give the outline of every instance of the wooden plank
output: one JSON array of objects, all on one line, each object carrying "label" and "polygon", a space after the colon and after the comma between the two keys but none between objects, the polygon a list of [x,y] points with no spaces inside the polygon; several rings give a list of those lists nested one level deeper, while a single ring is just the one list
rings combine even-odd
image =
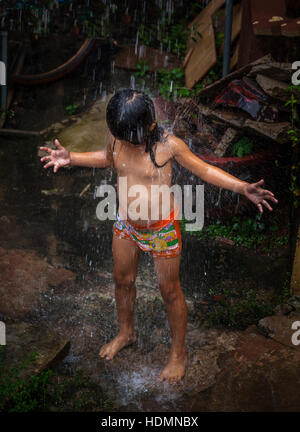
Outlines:
[{"label": "wooden plank", "polygon": [[185,73],[186,85],[189,89],[193,87],[200,79],[204,77],[209,70],[213,67],[217,60],[214,31],[212,23],[212,19],[210,17],[210,24],[205,28],[201,38],[196,44],[188,62],[185,69]]},{"label": "wooden plank", "polygon": [[195,27],[197,25],[202,22],[208,22],[211,17],[225,2],[225,0],[212,0],[194,19],[189,25],[189,28]]},{"label": "wooden plank", "polygon": [[240,42],[238,41],[235,48],[234,52],[230,60],[230,71],[236,67],[238,62],[239,50],[240,46]]},{"label": "wooden plank", "polygon": [[190,35],[187,42],[187,53],[190,48],[194,47],[195,45],[201,38],[198,33],[203,34],[208,26],[210,26],[211,20],[212,15],[225,3],[225,0],[212,0],[201,12],[188,26],[191,31]]},{"label": "wooden plank", "polygon": [[296,249],[294,259],[292,276],[291,281],[291,288],[293,295],[300,294],[300,227],[299,225],[297,238]]}]

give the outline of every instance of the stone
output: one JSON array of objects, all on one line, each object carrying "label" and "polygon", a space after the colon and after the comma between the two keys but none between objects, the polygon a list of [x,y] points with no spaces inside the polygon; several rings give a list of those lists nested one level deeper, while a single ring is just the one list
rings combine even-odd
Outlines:
[{"label": "stone", "polygon": [[294,345],[292,341],[292,336],[296,330],[292,328],[292,324],[297,321],[300,321],[300,314],[293,312],[287,316],[283,315],[276,315],[267,317],[260,320],[258,324],[259,329],[265,336],[269,337],[282,344],[289,347],[294,348],[299,350],[300,345]]},{"label": "stone", "polygon": [[[72,123],[66,122],[63,120],[60,124],[57,123],[48,127],[45,136],[47,139],[46,143],[52,143],[49,147],[53,148],[55,147],[52,142],[56,138],[59,140],[63,147],[72,152],[84,152],[100,150],[105,148],[109,142],[108,129],[106,122],[106,109],[109,98],[108,96],[105,100],[99,99],[95,102],[89,110],[83,114],[73,115],[71,119]],[[52,136],[52,141],[48,139]]]},{"label": "stone", "polygon": [[24,322],[6,324],[6,346],[4,351],[3,364],[5,370],[13,366],[20,365],[25,360],[29,358],[32,353],[36,352],[37,354],[34,362],[30,363],[26,369],[22,370],[21,375],[23,378],[32,374],[38,374],[45,370],[54,366],[68,353],[70,346],[69,340],[54,331],[50,331],[44,328]]},{"label": "stone", "polygon": [[50,286],[57,287],[64,282],[70,282],[75,280],[76,275],[72,272],[63,268],[58,269],[49,265],[46,261],[38,256],[36,252],[30,250],[12,249],[5,249],[0,246],[0,313],[7,317],[16,318],[21,318],[38,306],[40,296],[48,290]]},{"label": "stone", "polygon": [[287,315],[294,310],[293,306],[289,304],[278,304],[274,309],[274,315]]},{"label": "stone", "polygon": [[287,302],[288,304],[289,305],[293,307],[293,309],[300,313],[300,295],[295,295],[291,297],[290,297]]}]

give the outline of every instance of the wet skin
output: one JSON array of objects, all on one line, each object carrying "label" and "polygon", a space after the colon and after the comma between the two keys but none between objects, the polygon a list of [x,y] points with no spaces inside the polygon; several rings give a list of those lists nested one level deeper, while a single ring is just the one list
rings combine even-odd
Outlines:
[{"label": "wet skin", "polygon": [[[57,150],[40,147],[50,155],[41,158],[41,162],[47,162],[43,168],[53,167],[54,172],[65,165],[72,165],[101,168],[108,167],[115,167],[119,177],[127,177],[127,191],[133,185],[143,185],[149,190],[152,185],[171,185],[173,159],[198,177],[209,183],[244,195],[256,205],[262,214],[264,205],[268,210],[273,210],[268,201],[278,203],[273,193],[262,188],[263,180],[252,184],[242,181],[216,167],[209,165],[193,154],[182,140],[170,134],[164,142],[158,142],[154,148],[156,162],[160,165],[167,163],[163,168],[156,168],[150,158],[149,153],[145,153],[145,145],[136,146],[124,141],[116,141],[114,154],[112,150],[113,136],[105,150],[97,152],[79,153],[70,153],[55,139]],[[187,311],[185,299],[180,285],[179,274],[180,256],[173,258],[155,258],[154,262],[159,288],[165,304],[172,337],[171,348],[167,364],[159,376],[159,380],[165,380],[170,383],[178,382],[184,376],[187,359],[187,354],[184,344],[187,320]],[[135,282],[140,250],[134,241],[123,239],[119,239],[114,236],[113,241],[115,296],[120,328],[117,336],[101,348],[99,353],[100,357],[110,360],[124,347],[135,342],[136,338],[133,326],[134,303],[136,296]],[[166,209],[161,201],[158,208],[159,219],[163,219],[173,207],[174,201],[171,195],[171,209]],[[146,205],[150,211],[151,205],[151,194],[148,194]],[[145,220],[134,220],[135,224],[145,225]],[[133,198],[127,197],[127,211]]]}]

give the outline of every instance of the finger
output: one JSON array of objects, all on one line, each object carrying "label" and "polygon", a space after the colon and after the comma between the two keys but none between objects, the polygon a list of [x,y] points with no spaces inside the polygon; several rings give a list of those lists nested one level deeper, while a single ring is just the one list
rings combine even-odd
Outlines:
[{"label": "finger", "polygon": [[45,151],[49,153],[51,153],[52,149],[51,149],[47,147],[40,147],[40,150]]},{"label": "finger", "polygon": [[55,162],[51,161],[49,162],[46,164],[45,164],[43,168],[47,168],[54,165],[54,163]]},{"label": "finger", "polygon": [[257,182],[252,184],[252,185],[256,186],[260,186],[264,184],[264,179],[261,179],[261,180]]},{"label": "finger", "polygon": [[260,213],[263,213],[263,209],[261,204],[257,204],[258,210],[259,208]]},{"label": "finger", "polygon": [[55,166],[54,164],[54,170],[53,168],[54,173],[56,173],[60,167],[60,165],[56,164]]},{"label": "finger", "polygon": [[41,157],[41,162],[48,161],[46,160],[51,160],[52,157],[50,156],[46,156],[42,158]]},{"label": "finger", "polygon": [[278,202],[278,201],[275,197],[271,196],[265,196],[264,198],[269,200],[277,204]]},{"label": "finger", "polygon": [[264,189],[265,193],[267,193],[271,195],[271,196],[275,196],[274,195],[271,191]]},{"label": "finger", "polygon": [[266,208],[267,206],[268,210],[272,211],[273,209],[272,208],[267,201],[263,200],[262,202],[263,206],[264,204]]},{"label": "finger", "polygon": [[58,149],[61,149],[59,150],[63,149],[63,148],[59,141],[58,142],[58,138],[57,140],[56,138],[54,142]]}]

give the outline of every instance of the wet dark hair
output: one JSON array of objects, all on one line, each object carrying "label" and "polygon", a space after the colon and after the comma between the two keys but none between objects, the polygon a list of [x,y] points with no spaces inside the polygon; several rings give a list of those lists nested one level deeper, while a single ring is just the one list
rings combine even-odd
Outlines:
[{"label": "wet dark hair", "polygon": [[156,163],[153,147],[157,141],[162,141],[164,129],[156,125],[150,132],[149,127],[156,121],[155,116],[155,110],[153,102],[147,94],[130,89],[126,89],[119,91],[113,95],[108,104],[106,114],[106,119],[109,130],[116,139],[127,141],[135,145],[140,145],[145,143],[145,151],[150,153],[151,160],[156,167],[160,168],[164,166],[167,162],[163,166]]}]

